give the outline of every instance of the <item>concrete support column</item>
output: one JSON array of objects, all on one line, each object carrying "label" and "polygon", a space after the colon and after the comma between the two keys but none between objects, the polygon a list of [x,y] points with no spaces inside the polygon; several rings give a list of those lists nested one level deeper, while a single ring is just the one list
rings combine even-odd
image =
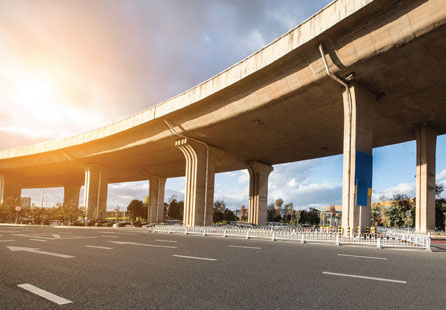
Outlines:
[{"label": "concrete support column", "polygon": [[187,227],[205,225],[212,225],[213,221],[214,180],[215,170],[215,162],[219,152],[217,149],[200,142],[187,138],[177,139],[175,144],[182,152],[186,159],[186,169],[185,173],[186,179],[185,191],[183,223]]},{"label": "concrete support column", "polygon": [[149,223],[162,223],[164,220],[164,200],[165,190],[166,178],[158,177],[149,177],[149,190],[148,213],[148,217],[147,219]]},{"label": "concrete support column", "polygon": [[269,174],[273,171],[273,167],[256,161],[248,161],[248,171],[250,176],[249,197],[248,222],[252,224],[259,225],[266,225],[267,221],[267,204],[268,186],[268,182]]},{"label": "concrete support column", "polygon": [[429,230],[435,229],[435,212],[436,166],[436,147],[437,133],[430,126],[422,126],[417,128],[416,129],[417,156],[416,177],[416,213],[415,224],[417,232],[425,233]]},{"label": "concrete support column", "polygon": [[65,185],[64,188],[64,205],[66,205],[75,206],[77,209],[79,206],[79,202],[80,190],[81,186],[79,185]]},{"label": "concrete support column", "polygon": [[376,95],[354,82],[349,85],[349,91],[344,90],[343,96],[344,106],[344,141],[343,152],[344,156],[343,167],[343,185],[342,208],[342,224],[345,230],[349,225],[354,232],[361,226],[362,233],[365,231],[365,227],[370,226],[371,210],[372,178],[372,168],[373,160],[372,156],[373,130],[373,115]]},{"label": "concrete support column", "polygon": [[10,198],[15,199],[20,199],[21,197],[21,181],[22,183],[21,177],[17,175],[3,174],[4,175],[0,175],[0,204],[4,202],[8,199]]},{"label": "concrete support column", "polygon": [[88,219],[97,220],[104,219],[106,214],[106,208],[108,187],[107,178],[107,171],[102,167],[94,165],[85,165],[85,180],[84,201],[87,212]]}]

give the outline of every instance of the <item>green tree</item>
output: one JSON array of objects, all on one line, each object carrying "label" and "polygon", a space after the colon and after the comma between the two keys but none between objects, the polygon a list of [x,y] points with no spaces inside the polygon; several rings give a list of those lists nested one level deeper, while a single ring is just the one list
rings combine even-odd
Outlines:
[{"label": "green tree", "polygon": [[435,216],[435,226],[437,230],[441,230],[444,231],[446,227],[446,200],[440,197],[441,193],[445,190],[443,185],[437,185],[436,188],[436,195]]},{"label": "green tree", "polygon": [[183,220],[184,201],[177,201],[176,197],[174,196],[173,196],[168,200],[170,201],[169,204],[167,212],[167,216],[172,220]]},{"label": "green tree", "polygon": [[20,198],[17,198],[9,197],[1,204],[0,209],[0,218],[5,221],[15,221],[17,215],[17,211],[15,209],[16,207],[21,206],[21,202]]},{"label": "green tree", "polygon": [[415,207],[413,199],[410,199],[407,195],[401,194],[395,194],[392,199],[392,204],[386,212],[386,216],[388,217],[390,226],[395,227],[413,227],[415,222]]},{"label": "green tree", "polygon": [[371,226],[378,226],[381,222],[381,209],[382,209],[380,205],[378,204],[371,208]]},{"label": "green tree", "polygon": [[127,212],[132,221],[141,220],[147,217],[147,208],[144,203],[140,200],[133,199],[135,200],[132,200],[127,208]]},{"label": "green tree", "polygon": [[224,219],[224,213],[226,209],[226,205],[224,201],[222,200],[217,200],[214,202],[213,211],[213,222],[215,223],[222,222]]}]

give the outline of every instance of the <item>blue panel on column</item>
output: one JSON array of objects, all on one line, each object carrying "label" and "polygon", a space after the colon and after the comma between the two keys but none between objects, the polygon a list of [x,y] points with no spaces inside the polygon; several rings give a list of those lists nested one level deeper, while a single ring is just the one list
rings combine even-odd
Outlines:
[{"label": "blue panel on column", "polygon": [[357,183],[356,188],[356,205],[359,206],[367,206],[368,204],[368,182],[364,180],[359,179],[355,182]]},{"label": "blue panel on column", "polygon": [[356,192],[356,206],[367,206],[368,202],[368,197],[371,192],[372,184],[373,158],[371,154],[364,153],[356,150],[355,169],[355,183],[357,191]]},{"label": "blue panel on column", "polygon": [[372,155],[358,151],[356,151],[355,168],[355,185],[357,180],[359,179],[367,181],[370,189],[372,186],[372,175],[373,167],[372,169],[373,161]]}]

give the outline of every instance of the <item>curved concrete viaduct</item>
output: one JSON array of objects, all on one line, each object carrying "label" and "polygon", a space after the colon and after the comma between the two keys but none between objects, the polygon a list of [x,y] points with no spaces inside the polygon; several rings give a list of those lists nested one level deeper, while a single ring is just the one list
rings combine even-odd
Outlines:
[{"label": "curved concrete viaduct", "polygon": [[[22,188],[64,186],[66,202],[78,203],[80,186],[86,184],[85,201],[90,217],[97,218],[104,214],[108,183],[150,179],[150,202],[149,219],[153,222],[162,221],[165,178],[186,176],[184,225],[208,225],[212,223],[214,173],[248,168],[251,177],[249,214],[251,223],[264,224],[266,219],[267,184],[272,165],[344,153],[343,226],[365,226],[370,216],[370,195],[372,186],[371,161],[373,148],[417,139],[417,229],[422,232],[434,227],[435,152],[436,136],[446,133],[446,6],[443,0],[337,0],[298,26],[257,52],[201,84],[169,100],[116,123],[73,137],[25,147],[0,151],[0,200],[19,195]],[[364,206],[360,223],[358,208]]]}]

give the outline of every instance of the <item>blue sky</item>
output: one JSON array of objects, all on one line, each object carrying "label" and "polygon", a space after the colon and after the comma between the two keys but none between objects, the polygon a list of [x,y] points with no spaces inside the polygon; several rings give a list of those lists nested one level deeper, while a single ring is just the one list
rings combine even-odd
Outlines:
[{"label": "blue sky", "polygon": [[[278,1],[256,0],[197,0],[193,1],[173,0],[160,1],[116,0],[77,1],[23,0],[10,1],[0,0],[0,102],[5,103],[0,106],[0,149],[11,148],[65,137],[90,130],[126,117],[178,94],[209,78],[254,52],[297,25],[328,4],[329,0],[286,0]],[[300,208],[316,207],[332,203],[341,204],[342,156],[337,156],[275,166],[270,178],[269,201],[280,197]],[[374,149],[374,200],[397,193],[413,194],[415,183],[415,142]],[[216,174],[215,198],[225,200],[232,209],[248,203],[248,177],[247,170]],[[144,199],[148,192],[148,182],[109,184],[108,208],[126,207],[131,199]],[[437,176],[439,184],[446,182],[446,159],[443,155],[446,148],[446,140],[442,135],[438,138],[437,157]],[[184,191],[184,177],[167,180],[166,200],[173,195],[182,200]],[[63,200],[63,189],[45,189],[45,199],[50,205]],[[40,205],[43,190],[23,190],[23,195],[32,197],[33,202]]]}]

